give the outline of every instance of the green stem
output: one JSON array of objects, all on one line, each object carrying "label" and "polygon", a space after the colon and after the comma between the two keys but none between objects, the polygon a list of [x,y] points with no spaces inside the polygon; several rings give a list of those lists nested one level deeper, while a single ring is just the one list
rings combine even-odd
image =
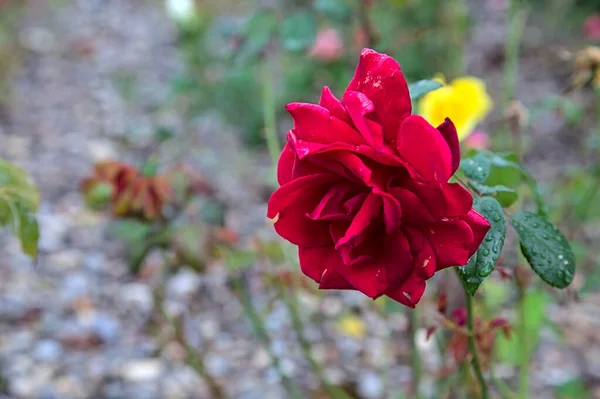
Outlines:
[{"label": "green stem", "polygon": [[294,328],[300,348],[305,358],[318,378],[322,386],[332,399],[352,399],[343,389],[334,386],[328,383],[322,368],[313,355],[311,351],[311,345],[304,335],[303,326],[295,300],[291,299],[286,294],[283,286],[278,279],[277,285],[279,294],[287,308],[291,318],[293,328]]},{"label": "green stem", "polygon": [[[467,316],[467,323],[466,328],[469,333],[468,338],[468,344],[472,359],[471,364],[481,390],[481,399],[488,399],[489,396],[487,384],[484,378],[477,348],[474,328],[473,307],[473,299],[466,289],[463,282],[463,286],[465,292]],[[457,275],[462,283],[462,280],[458,274],[458,270],[456,270]]]},{"label": "green stem", "polygon": [[468,9],[465,0],[453,0],[448,2],[446,14],[446,22],[448,33],[448,37],[450,44],[448,47],[449,74],[449,79],[457,78],[464,74],[465,70],[465,42],[467,26],[467,21]]},{"label": "green stem", "polygon": [[233,281],[245,313],[248,318],[255,333],[267,351],[271,359],[273,366],[281,378],[284,387],[293,399],[302,399],[302,394],[297,386],[283,371],[279,359],[272,349],[271,341],[263,322],[258,312],[253,304],[249,293],[244,283],[241,279],[242,277],[233,276]]},{"label": "green stem", "polygon": [[280,146],[277,134],[276,123],[276,112],[275,97],[271,73],[271,69],[269,65],[269,61],[265,59],[264,64],[263,91],[263,117],[264,121],[265,137],[269,154],[272,162],[273,171],[277,171],[277,165],[280,152]]},{"label": "green stem", "polygon": [[521,7],[521,0],[510,0],[508,13],[509,23],[505,48],[504,75],[504,84],[503,108],[506,109],[511,101],[515,98],[515,94],[519,67],[519,54],[520,46],[527,18],[527,10]]},{"label": "green stem", "polygon": [[526,322],[526,317],[527,317],[525,305],[525,288],[519,285],[518,306],[518,331],[519,353],[520,354],[519,361],[518,390],[518,395],[519,399],[527,399],[529,391],[529,373],[530,353],[530,349],[528,344]]},{"label": "green stem", "polygon": [[420,391],[422,372],[422,361],[417,344],[417,338],[416,333],[419,320],[419,314],[417,308],[409,310],[410,323],[409,327],[411,351],[411,361],[413,381],[412,387],[414,396],[415,399],[421,399],[421,389]]}]

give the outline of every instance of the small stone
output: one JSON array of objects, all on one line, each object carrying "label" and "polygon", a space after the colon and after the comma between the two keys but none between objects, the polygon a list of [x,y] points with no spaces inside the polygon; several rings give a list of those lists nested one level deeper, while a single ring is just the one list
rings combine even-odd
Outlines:
[{"label": "small stone", "polygon": [[58,360],[61,356],[63,351],[61,346],[59,342],[49,339],[41,340],[37,345],[34,351],[34,357],[37,361],[44,362],[54,362]]},{"label": "small stone", "polygon": [[101,339],[103,343],[115,343],[118,339],[120,335],[121,326],[119,320],[115,317],[107,313],[95,312],[91,320],[91,330]]},{"label": "small stone", "polygon": [[159,359],[140,359],[126,362],[121,367],[120,372],[123,378],[132,382],[138,382],[154,380],[158,378],[164,371],[164,366]]},{"label": "small stone", "polygon": [[254,355],[252,358],[252,364],[258,369],[262,369],[270,365],[271,364],[271,360],[270,356],[267,351],[263,348],[261,347],[255,351]]},{"label": "small stone", "polygon": [[118,159],[118,153],[115,147],[112,142],[105,140],[92,140],[88,142],[87,149],[89,155],[91,159],[95,162],[114,159]]},{"label": "small stone", "polygon": [[180,271],[172,277],[169,280],[167,284],[167,296],[179,298],[188,298],[197,293],[201,285],[202,280],[197,274],[190,270],[186,269]]},{"label": "small stone", "polygon": [[82,263],[82,257],[79,251],[73,250],[67,249],[69,250],[62,250],[49,255],[46,262],[48,266],[60,271],[65,271],[75,269],[79,267]]},{"label": "small stone", "polygon": [[230,363],[228,359],[224,356],[219,354],[219,355],[215,354],[211,354],[205,357],[205,365],[208,372],[212,375],[217,377],[227,374],[230,368]]},{"label": "small stone", "polygon": [[38,219],[40,234],[38,245],[41,252],[53,252],[61,248],[64,244],[69,226],[68,221],[63,216],[52,213],[47,208],[47,206],[41,205]]},{"label": "small stone", "polygon": [[79,298],[87,297],[91,289],[91,284],[88,279],[87,275],[80,273],[67,275],[63,281],[61,289],[61,294],[63,298],[66,302],[71,302]]},{"label": "small stone", "polygon": [[149,286],[141,283],[129,283],[122,286],[118,295],[120,300],[125,306],[142,312],[147,314],[154,308],[154,301],[151,289]]},{"label": "small stone", "polygon": [[103,252],[90,252],[85,255],[83,262],[84,266],[88,269],[94,271],[101,271],[105,264],[105,256]]},{"label": "small stone", "polygon": [[383,397],[384,389],[383,383],[377,374],[370,371],[365,372],[360,374],[358,385],[358,390],[362,397],[369,399],[377,399]]}]

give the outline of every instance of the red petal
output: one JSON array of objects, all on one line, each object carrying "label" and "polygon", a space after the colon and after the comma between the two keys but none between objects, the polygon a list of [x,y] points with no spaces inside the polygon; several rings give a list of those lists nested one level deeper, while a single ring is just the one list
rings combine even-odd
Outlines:
[{"label": "red petal", "polygon": [[282,151],[278,162],[277,175],[278,182],[281,186],[287,183],[292,179],[292,174],[296,157],[294,151],[290,147],[287,142]]},{"label": "red petal", "polygon": [[330,183],[338,178],[334,175],[330,174],[316,174],[314,175],[303,176],[293,180],[277,189],[271,196],[268,203],[268,209],[267,216],[272,219],[280,212],[280,210],[296,202],[301,202],[306,196],[308,191],[314,190],[316,186]]},{"label": "red petal", "polygon": [[319,247],[313,248],[299,247],[299,259],[302,272],[319,284],[319,289],[354,289],[336,270],[337,266],[342,263],[340,255],[330,246],[328,247]]},{"label": "red petal", "polygon": [[338,118],[331,116],[329,111],[325,108],[319,105],[304,103],[291,103],[286,105],[286,108],[292,116],[294,120],[294,132],[298,138],[306,141],[326,144],[340,141],[352,145],[364,144],[365,142],[361,135],[353,128]]},{"label": "red petal", "polygon": [[382,198],[370,192],[369,194],[363,203],[360,209],[353,219],[344,236],[336,242],[335,248],[337,249],[344,245],[350,244],[351,248],[355,246],[354,239],[365,232],[366,228],[376,219],[378,218],[381,213],[382,203]]},{"label": "red petal", "polygon": [[459,140],[456,128],[452,121],[447,117],[444,122],[437,127],[437,130],[441,133],[443,137],[446,141],[450,149],[452,156],[452,174],[454,174],[458,168],[460,164],[460,149]]},{"label": "red petal", "polygon": [[341,120],[352,127],[352,121],[346,110],[342,104],[335,96],[332,92],[328,86],[323,87],[319,103],[324,108],[328,109],[331,115]]},{"label": "red petal", "polygon": [[416,274],[426,280],[433,276],[437,268],[437,264],[436,255],[431,244],[424,234],[415,229],[407,228],[406,232],[410,245],[410,250],[414,257],[412,273]]},{"label": "red petal", "polygon": [[473,232],[474,237],[470,249],[471,255],[475,253],[479,247],[485,236],[490,229],[490,225],[486,218],[473,209],[471,209],[466,216],[462,218],[471,228]]},{"label": "red petal", "polygon": [[472,254],[471,249],[473,241],[473,231],[467,223],[458,219],[444,221],[438,222],[427,227],[425,231],[437,255],[437,266],[439,270],[445,267],[465,265]]},{"label": "red petal", "polygon": [[448,145],[439,131],[429,124],[426,120],[419,116],[415,115],[411,115],[402,122],[398,135],[397,149],[400,155],[419,175],[423,180],[430,181],[447,182],[450,177],[453,173],[452,164],[452,154]]},{"label": "red petal", "polygon": [[434,218],[416,194],[406,189],[399,187],[390,187],[387,191],[399,201],[402,212],[402,222],[412,225],[419,226],[425,223],[430,223],[434,221]]},{"label": "red petal", "polygon": [[347,87],[347,91],[355,91],[363,93],[375,104],[375,112],[376,119],[383,127],[383,133],[387,142],[393,146],[396,141],[397,133],[401,122],[411,114],[411,102],[407,84],[398,64],[393,58],[370,49],[363,49],[353,78]]},{"label": "red petal", "polygon": [[411,275],[408,279],[399,286],[390,289],[385,292],[385,295],[410,308],[414,308],[421,298],[426,287],[426,281],[415,275]]},{"label": "red petal", "polygon": [[405,183],[410,191],[416,194],[432,216],[437,219],[445,217],[448,218],[457,217],[461,217],[467,214],[472,208],[473,199],[470,193],[458,183],[424,184],[412,181],[409,181]]},{"label": "red petal", "polygon": [[374,104],[367,96],[362,93],[351,91],[345,91],[343,98],[343,102],[355,126],[360,133],[371,147],[376,148],[383,146],[383,137],[382,126],[365,117],[374,110]]}]

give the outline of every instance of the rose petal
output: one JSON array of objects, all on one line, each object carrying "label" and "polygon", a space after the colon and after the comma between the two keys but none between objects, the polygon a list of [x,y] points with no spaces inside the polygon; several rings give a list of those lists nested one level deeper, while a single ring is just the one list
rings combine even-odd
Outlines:
[{"label": "rose petal", "polygon": [[278,162],[277,173],[277,177],[279,185],[283,185],[289,182],[292,178],[292,173],[296,156],[295,152],[291,149],[287,142],[282,151]]},{"label": "rose petal", "polygon": [[335,248],[338,249],[344,245],[356,246],[353,242],[355,238],[362,234],[366,229],[381,213],[383,202],[381,198],[373,193],[369,193],[369,194],[363,203],[360,209],[353,219],[344,236],[336,242]]},{"label": "rose petal", "polygon": [[399,286],[388,289],[385,293],[385,295],[398,302],[411,308],[415,308],[416,304],[420,301],[426,287],[426,282],[420,277],[413,274]]},{"label": "rose petal", "polygon": [[332,221],[351,221],[353,216],[345,211],[344,206],[347,198],[351,196],[356,190],[356,186],[349,182],[340,182],[340,183],[333,185],[313,210],[311,213],[307,215],[311,220]]},{"label": "rose petal", "polygon": [[472,229],[474,237],[470,249],[470,255],[472,255],[476,252],[484,238],[490,228],[490,224],[486,218],[473,209],[471,209],[466,216],[462,218],[470,227]]},{"label": "rose petal", "polygon": [[436,219],[458,217],[466,215],[472,207],[473,199],[470,193],[458,183],[424,184],[413,181],[408,181],[404,183],[410,191],[416,194],[432,216]]},{"label": "rose petal", "polygon": [[369,98],[362,93],[351,91],[345,91],[343,98],[343,103],[347,110],[355,126],[358,131],[370,146],[376,149],[383,146],[383,137],[382,126],[365,117],[374,110],[374,105]]},{"label": "rose petal", "polygon": [[452,156],[452,174],[454,174],[458,168],[460,164],[460,147],[459,140],[456,128],[453,122],[449,118],[445,118],[445,121],[436,128],[442,135],[446,141],[450,149]]},{"label": "rose petal", "polygon": [[413,273],[414,273],[426,280],[433,276],[437,268],[436,266],[437,262],[436,255],[430,242],[420,231],[410,228],[406,228],[406,233],[408,240],[409,238],[411,252],[414,258],[413,267]]},{"label": "rose petal", "polygon": [[344,122],[350,126],[354,125],[352,121],[346,110],[342,104],[335,96],[332,92],[328,86],[323,87],[319,103],[321,106],[329,110],[331,115],[339,119]]},{"label": "rose petal", "polygon": [[396,141],[397,133],[401,122],[410,115],[412,106],[407,84],[398,64],[393,58],[370,49],[363,49],[353,78],[347,87],[347,91],[355,91],[363,93],[372,101],[375,107],[374,113],[377,121],[382,125],[385,141],[394,146]]},{"label": "rose petal", "polygon": [[271,196],[268,203],[268,207],[267,216],[272,219],[280,212],[280,210],[295,203],[301,203],[309,192],[315,189],[316,186],[330,183],[338,179],[338,177],[332,174],[328,173],[326,174],[317,174],[300,177],[291,181],[277,189]]},{"label": "rose petal", "polygon": [[464,221],[457,219],[452,219],[435,223],[428,226],[424,231],[436,253],[438,262],[437,265],[438,270],[447,267],[465,265],[472,254],[471,249],[474,237],[471,227]]},{"label": "rose petal", "polygon": [[331,116],[330,111],[319,105],[304,103],[291,103],[286,105],[286,109],[290,113],[294,120],[294,132],[298,138],[306,141],[326,144],[340,141],[352,145],[364,144],[365,140],[356,130],[338,118]]},{"label": "rose petal", "polygon": [[430,223],[435,220],[418,196],[409,190],[399,187],[389,187],[388,191],[400,204],[401,209],[403,210],[402,215],[402,222],[411,225],[419,226],[425,223]]},{"label": "rose petal", "polygon": [[426,120],[419,116],[415,115],[411,115],[402,122],[398,135],[397,148],[400,155],[419,175],[424,181],[430,181],[447,182],[450,177],[453,173],[452,168],[452,154],[449,145],[439,131],[429,124]]}]

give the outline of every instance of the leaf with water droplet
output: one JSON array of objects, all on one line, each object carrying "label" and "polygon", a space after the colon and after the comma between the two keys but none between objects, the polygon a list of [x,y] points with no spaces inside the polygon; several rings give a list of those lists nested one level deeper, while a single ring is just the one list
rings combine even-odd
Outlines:
[{"label": "leaf with water droplet", "polygon": [[491,167],[490,161],[487,156],[483,153],[476,153],[474,156],[464,159],[460,162],[460,168],[467,178],[475,182],[479,183],[483,183],[488,177],[490,173]]},{"label": "leaf with water droplet", "polygon": [[470,258],[468,264],[458,268],[459,273],[466,289],[473,296],[480,285],[493,271],[498,260],[503,247],[506,233],[506,224],[501,205],[496,199],[489,197],[475,198],[473,207],[483,215],[490,223],[491,227],[476,253]]},{"label": "leaf with water droplet", "polygon": [[520,241],[521,251],[534,271],[539,275],[541,279],[551,286],[557,288],[565,288],[572,282],[575,271],[575,257],[569,243],[562,233],[549,221],[540,215],[528,212],[520,212],[511,216],[511,223],[517,231]]},{"label": "leaf with water droplet", "polygon": [[517,192],[513,189],[504,185],[495,185],[491,186],[486,184],[479,183],[474,181],[472,181],[468,184],[481,195],[492,196],[499,200],[503,205],[508,206],[515,202],[518,198]]}]

